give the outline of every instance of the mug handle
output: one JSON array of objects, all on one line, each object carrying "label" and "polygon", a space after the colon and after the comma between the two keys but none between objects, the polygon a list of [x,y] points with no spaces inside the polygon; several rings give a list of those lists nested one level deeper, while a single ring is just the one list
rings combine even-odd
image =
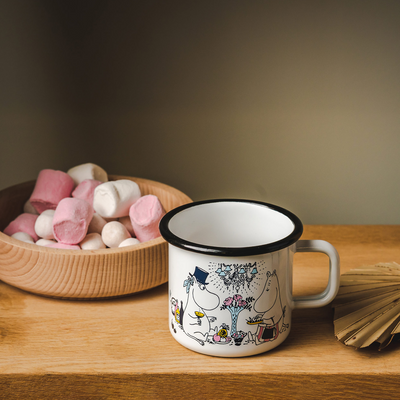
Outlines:
[{"label": "mug handle", "polygon": [[296,244],[295,252],[319,252],[328,255],[329,259],[329,267],[330,267],[328,284],[323,292],[315,295],[294,297],[294,308],[313,308],[325,306],[331,302],[335,297],[339,289],[340,279],[340,259],[337,250],[328,242],[321,240],[299,240]]}]

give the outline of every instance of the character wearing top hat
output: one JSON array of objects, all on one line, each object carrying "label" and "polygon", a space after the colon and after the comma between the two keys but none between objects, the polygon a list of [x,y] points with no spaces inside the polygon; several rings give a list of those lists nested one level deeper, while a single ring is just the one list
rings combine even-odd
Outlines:
[{"label": "character wearing top hat", "polygon": [[207,342],[211,329],[211,323],[215,321],[216,317],[208,316],[206,312],[217,308],[220,303],[219,297],[214,293],[210,292],[207,288],[208,283],[206,281],[209,274],[208,272],[196,266],[193,274],[189,273],[188,277],[184,282],[184,287],[186,287],[187,299],[185,306],[181,307],[180,314],[180,323],[186,335],[195,340],[200,344],[203,345]]}]

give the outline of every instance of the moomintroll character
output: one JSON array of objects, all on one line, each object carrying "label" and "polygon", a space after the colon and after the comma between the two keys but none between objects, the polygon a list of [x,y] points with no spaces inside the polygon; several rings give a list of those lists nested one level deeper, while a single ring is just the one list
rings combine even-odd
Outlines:
[{"label": "moomintroll character", "polygon": [[208,272],[196,266],[195,269],[194,274],[189,274],[188,280],[185,280],[184,285],[186,287],[187,297],[187,301],[183,309],[182,327],[187,336],[197,341],[199,344],[204,345],[211,331],[211,323],[215,321],[217,318],[207,315],[207,311],[215,310],[220,304],[220,298],[214,293],[210,292],[207,288],[208,283],[206,281],[209,274]]},{"label": "moomintroll character", "polygon": [[276,340],[280,333],[284,332],[289,326],[289,324],[285,324],[284,320],[286,308],[282,306],[281,296],[280,291],[279,282],[275,269],[272,273],[268,270],[267,275],[267,279],[261,295],[257,299],[254,305],[254,310],[258,313],[262,314],[262,319],[264,324],[259,324],[255,339],[257,344],[260,344],[269,341]]}]

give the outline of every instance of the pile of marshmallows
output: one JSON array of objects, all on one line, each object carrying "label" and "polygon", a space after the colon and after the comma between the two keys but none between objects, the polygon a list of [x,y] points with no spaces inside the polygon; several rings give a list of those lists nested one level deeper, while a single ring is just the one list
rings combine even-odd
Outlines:
[{"label": "pile of marshmallows", "polygon": [[22,241],[53,248],[94,250],[129,246],[156,238],[160,236],[159,223],[165,211],[158,198],[153,195],[141,196],[140,188],[135,182],[125,179],[113,181],[108,181],[108,174],[100,167],[91,163],[87,163],[72,168],[66,173],[61,171],[48,169],[40,171],[33,191],[29,200],[25,203],[23,212],[5,228],[4,233]]}]

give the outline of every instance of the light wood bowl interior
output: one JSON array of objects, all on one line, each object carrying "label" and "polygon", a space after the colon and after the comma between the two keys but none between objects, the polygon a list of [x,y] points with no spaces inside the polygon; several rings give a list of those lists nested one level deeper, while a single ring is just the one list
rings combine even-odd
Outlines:
[{"label": "light wood bowl interior", "polygon": [[[162,237],[133,246],[122,248],[98,250],[73,250],[53,249],[26,243],[7,236],[2,232],[6,226],[22,212],[24,204],[34,189],[35,180],[10,187],[0,192],[0,280],[19,288],[39,295],[71,299],[97,299],[124,296],[149,289],[167,282],[168,276],[168,267],[167,244]],[[143,195],[150,194],[157,195],[167,212],[176,207],[192,201],[188,196],[173,187],[154,181],[123,176],[111,175],[109,180],[130,179],[138,183]]]}]

